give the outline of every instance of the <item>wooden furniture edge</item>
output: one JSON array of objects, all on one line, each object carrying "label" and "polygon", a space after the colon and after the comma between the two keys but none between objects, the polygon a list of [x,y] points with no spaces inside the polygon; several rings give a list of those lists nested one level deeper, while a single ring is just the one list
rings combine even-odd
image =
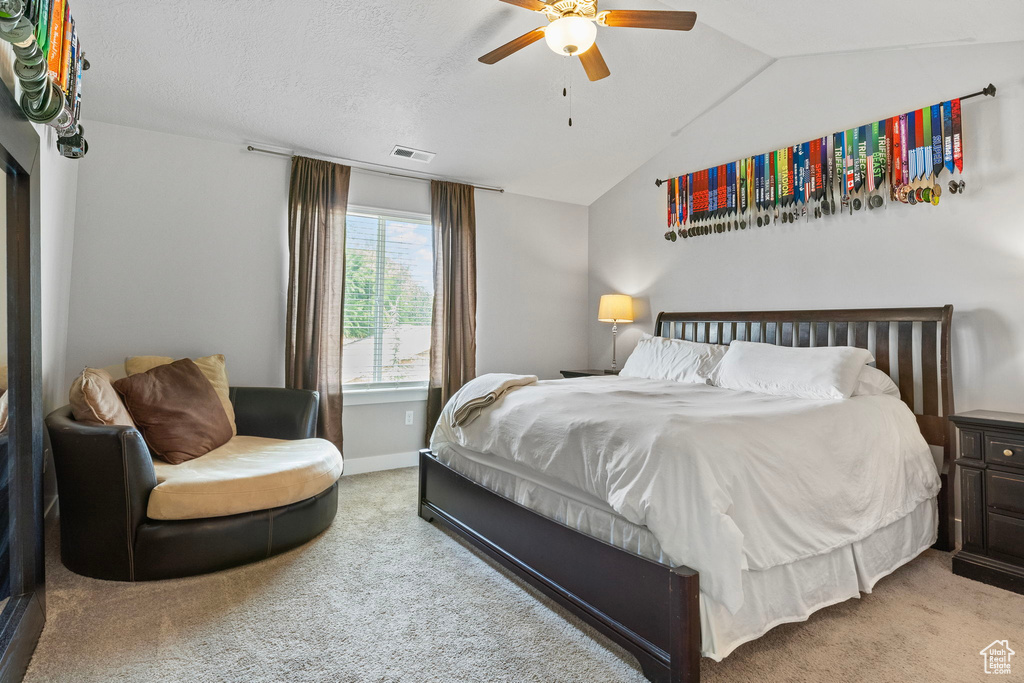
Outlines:
[{"label": "wooden furniture edge", "polygon": [[[699,680],[701,645],[698,572],[686,567],[673,567],[644,558],[574,530],[488,490],[440,462],[428,448],[420,451],[418,515],[429,522],[437,522],[462,538],[632,654],[638,661],[646,677],[658,683],[695,683]],[[505,541],[480,532],[471,520],[463,519],[446,508],[460,503],[449,498],[453,496],[477,497],[488,505],[501,506],[510,530],[527,523],[545,528],[552,536],[577,543],[582,539],[610,563],[626,558],[646,565],[654,584],[639,587],[655,597],[650,604],[636,604],[638,613],[647,613],[653,622],[661,609],[666,615],[662,647],[639,634],[637,625],[616,619],[607,607],[580,596],[581,586],[558,581],[535,568],[541,553],[549,563],[553,561],[572,568],[579,562],[568,543],[553,543],[534,549],[537,555],[527,556],[530,552],[515,552],[506,547]],[[455,483],[456,492],[432,492],[430,481],[439,475]],[[616,577],[610,584],[625,588]]]}]

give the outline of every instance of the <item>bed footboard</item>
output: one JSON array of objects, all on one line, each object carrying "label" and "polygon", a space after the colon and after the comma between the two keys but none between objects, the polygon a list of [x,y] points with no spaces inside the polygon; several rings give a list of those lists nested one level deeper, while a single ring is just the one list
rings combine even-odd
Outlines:
[{"label": "bed footboard", "polygon": [[699,681],[700,653],[699,578],[697,572],[685,567],[670,567],[620,549],[558,523],[491,492],[439,462],[429,450],[421,450],[418,513],[426,521],[436,521],[456,533],[633,654],[648,679],[659,683],[694,683]]}]

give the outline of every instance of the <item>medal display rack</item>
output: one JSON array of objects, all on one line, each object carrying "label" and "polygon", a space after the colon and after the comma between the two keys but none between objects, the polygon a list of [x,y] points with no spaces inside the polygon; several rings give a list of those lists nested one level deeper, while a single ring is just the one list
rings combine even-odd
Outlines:
[{"label": "medal display rack", "polygon": [[[20,105],[27,118],[33,122],[52,126],[58,133],[57,147],[63,156],[74,159],[84,157],[88,150],[88,144],[84,137],[84,131],[78,120],[78,108],[69,101],[60,85],[56,82],[37,40],[37,27],[26,14],[31,0],[0,0],[0,38],[12,44],[15,57],[14,71],[21,89]],[[83,58],[81,62],[81,72],[89,69],[89,62]]]},{"label": "medal display rack", "polygon": [[782,223],[793,223],[842,213],[877,209],[889,202],[938,205],[942,196],[941,173],[949,171],[948,191],[953,195],[965,193],[961,102],[974,97],[996,95],[996,87],[991,84],[977,92],[770,152],[656,182],[657,186],[667,185],[668,232],[663,235],[668,241]]}]

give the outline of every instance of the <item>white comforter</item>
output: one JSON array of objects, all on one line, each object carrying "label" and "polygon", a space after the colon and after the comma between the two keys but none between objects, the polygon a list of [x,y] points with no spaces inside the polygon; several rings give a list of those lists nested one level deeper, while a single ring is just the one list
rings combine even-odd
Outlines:
[{"label": "white comforter", "polygon": [[930,451],[909,409],[896,397],[875,396],[829,401],[777,397],[693,384],[615,377],[592,377],[541,382],[511,391],[464,428],[451,426],[452,403],[446,407],[430,442],[435,453],[452,444],[519,463],[600,498],[629,521],[649,528],[673,562],[699,570],[702,590],[734,613],[743,605],[741,571],[766,569],[829,551],[861,539],[911,512],[919,503],[937,494],[940,484]]}]

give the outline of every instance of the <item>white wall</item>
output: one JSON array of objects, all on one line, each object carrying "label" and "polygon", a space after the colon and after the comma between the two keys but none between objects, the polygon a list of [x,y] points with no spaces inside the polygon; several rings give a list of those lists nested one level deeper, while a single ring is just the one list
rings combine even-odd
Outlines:
[{"label": "white wall", "polygon": [[283,344],[285,272],[287,167],[274,158],[246,153],[241,147],[87,121],[90,152],[82,161],[78,189],[77,237],[74,250],[67,383],[86,365],[101,366],[116,363],[131,355],[197,356],[223,352],[228,355],[229,378],[237,385],[280,386],[283,382]]},{"label": "white wall", "polygon": [[[56,133],[51,127],[33,124],[40,137],[40,229],[41,333],[42,391],[45,411],[67,403],[66,388],[63,384],[66,353],[71,261],[74,236],[76,187],[80,162],[63,158],[56,150]],[[0,79],[20,97],[20,90],[13,75],[13,53],[10,44],[0,41]]]},{"label": "white wall", "polygon": [[[651,332],[654,316],[661,310],[739,310],[954,305],[953,366],[957,410],[984,408],[1024,412],[1024,212],[1020,200],[1024,179],[1024,42],[996,45],[856,53],[781,60],[723,104],[684,128],[669,146],[589,207],[589,310],[596,310],[599,295],[617,291],[639,297],[640,318],[620,336],[620,360],[630,350],[642,331]],[[975,98],[963,103],[967,194],[956,197],[945,191],[938,207],[897,205],[852,216],[764,228],[669,243],[665,239],[665,194],[653,181],[787,145],[980,89],[992,80],[999,87],[997,98]],[[590,321],[590,363],[599,366],[610,364],[610,325]]]},{"label": "white wall", "polygon": [[[159,354],[177,357],[225,353],[233,384],[277,386],[283,385],[287,234],[288,159],[244,152],[242,146],[170,135],[89,121],[90,154],[81,162],[66,383],[86,365],[107,365],[134,354]],[[478,271],[478,365],[480,372],[503,370],[530,372],[553,378],[562,367],[579,365],[586,361],[587,208],[513,195],[477,191]],[[422,446],[424,404],[411,402],[346,406],[344,414],[345,449],[347,459],[411,453]],[[353,172],[349,200],[352,205],[430,214],[428,183]],[[403,424],[406,410],[414,410],[414,425]]]}]

